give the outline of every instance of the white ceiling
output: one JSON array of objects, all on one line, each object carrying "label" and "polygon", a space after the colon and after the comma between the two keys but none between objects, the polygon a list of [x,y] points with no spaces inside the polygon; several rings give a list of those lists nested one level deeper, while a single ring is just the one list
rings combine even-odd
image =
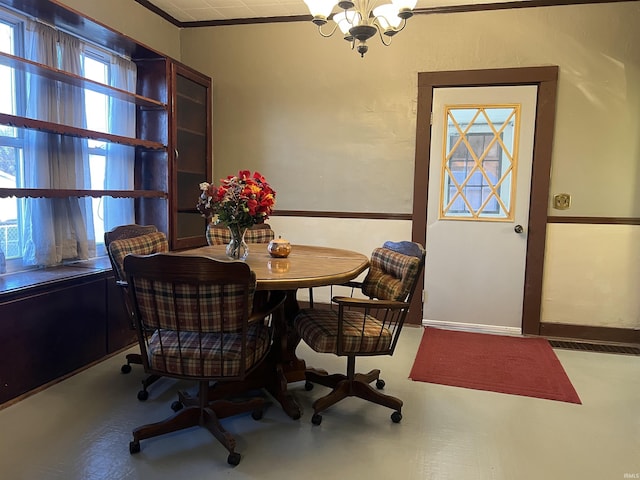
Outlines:
[{"label": "white ceiling", "polygon": [[[190,22],[220,20],[228,20],[245,18],[278,17],[309,15],[309,12],[303,0],[147,0],[146,3],[152,4],[179,22]],[[505,3],[513,0],[418,0],[417,9],[425,9],[437,7],[446,7],[464,5]],[[390,3],[390,0],[380,0],[379,3]]]}]

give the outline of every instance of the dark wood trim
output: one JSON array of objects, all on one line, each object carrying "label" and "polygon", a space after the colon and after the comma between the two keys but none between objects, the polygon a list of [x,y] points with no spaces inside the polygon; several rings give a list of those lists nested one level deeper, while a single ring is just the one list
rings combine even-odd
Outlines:
[{"label": "dark wood trim", "polygon": [[629,344],[640,344],[640,330],[636,329],[617,328],[613,327],[590,326],[554,323],[548,323],[544,322],[540,324],[540,335],[545,337],[560,338],[567,338],[585,340],[591,340],[605,342],[611,342]]},{"label": "dark wood trim", "polygon": [[[413,11],[415,15],[437,14],[458,13],[512,9],[575,5],[625,2],[629,0],[523,0],[519,1],[500,2],[481,4],[471,4],[418,8]],[[309,15],[276,16],[272,17],[239,18],[220,20],[180,21],[147,0],[134,0],[139,4],[160,16],[179,28],[192,28],[271,23],[311,22],[313,16]]]},{"label": "dark wood trim", "polygon": [[158,7],[154,4],[147,0],[134,0],[142,6],[153,12],[174,25],[178,27],[182,27],[183,23],[169,14],[165,11]]},{"label": "dark wood trim", "polygon": [[533,155],[529,220],[525,274],[522,328],[524,334],[539,334],[542,300],[542,293],[544,258],[546,243],[546,221],[551,172],[552,152],[555,124],[557,83],[559,67],[545,67],[536,79],[538,87],[538,96]]},{"label": "dark wood trim", "polygon": [[387,220],[412,220],[412,214],[394,213],[370,212],[348,212],[326,211],[285,210],[275,210],[271,216],[303,217],[316,218],[348,218],[352,219]]},{"label": "dark wood trim", "polygon": [[135,2],[148,9],[179,28],[187,28],[210,27],[232,25],[261,24],[268,23],[311,22],[313,16],[309,15],[276,16],[271,17],[237,18],[233,19],[219,20],[189,21],[181,21],[175,18],[148,0],[135,0]]},{"label": "dark wood trim", "polygon": [[640,218],[636,217],[586,217],[550,216],[546,218],[548,223],[580,224],[607,225],[640,225]]},{"label": "dark wood trim", "polygon": [[630,1],[628,0],[537,0],[524,0],[518,1],[499,2],[482,4],[472,4],[456,5],[419,8],[413,10],[414,14],[429,14],[458,13],[501,10],[513,9],[546,7],[576,5],[612,3]]},{"label": "dark wood trim", "polygon": [[[534,139],[530,212],[529,216],[522,329],[525,334],[539,334],[542,293],[542,278],[546,237],[547,211],[554,127],[558,66],[535,67],[418,73],[418,109],[417,113],[412,240],[421,243],[426,240],[426,218],[428,194],[430,151],[430,117],[432,109],[433,92],[434,88],[517,85],[538,85],[537,113]],[[408,321],[412,323],[420,323],[422,315],[422,301],[418,295],[414,298]],[[420,280],[419,290],[424,289],[424,279]]]},{"label": "dark wood trim", "polygon": [[274,23],[311,22],[313,18],[311,15],[298,15],[294,16],[259,17],[249,18],[242,18],[219,20],[193,21],[187,22],[180,22],[180,26],[184,28],[213,27],[220,26],[243,25],[257,24]]}]

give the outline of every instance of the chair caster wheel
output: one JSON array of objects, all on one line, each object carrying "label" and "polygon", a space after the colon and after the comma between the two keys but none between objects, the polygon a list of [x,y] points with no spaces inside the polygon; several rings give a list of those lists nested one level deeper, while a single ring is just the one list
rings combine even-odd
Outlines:
[{"label": "chair caster wheel", "polygon": [[130,454],[134,454],[140,452],[140,445],[139,441],[131,441],[129,444],[129,448]]},{"label": "chair caster wheel", "polygon": [[385,380],[379,379],[376,382],[376,388],[380,390],[384,389],[385,385],[386,385],[384,381]]},{"label": "chair caster wheel", "polygon": [[130,365],[128,364],[123,364],[121,367],[121,373],[126,374],[130,373],[132,369]]},{"label": "chair caster wheel", "polygon": [[314,414],[311,420],[313,425],[320,425],[322,421],[322,416],[319,414]]},{"label": "chair caster wheel", "polygon": [[401,412],[397,411],[396,411],[391,414],[391,419],[394,423],[398,423],[402,420],[402,416]]},{"label": "chair caster wheel", "polygon": [[313,390],[314,386],[314,384],[308,381],[306,381],[304,387],[306,391],[310,391]]},{"label": "chair caster wheel", "polygon": [[149,395],[147,390],[142,390],[138,392],[137,397],[139,401],[145,401],[147,400]]},{"label": "chair caster wheel", "polygon": [[234,452],[230,453],[227,459],[228,464],[233,465],[231,466],[236,466],[240,463],[241,457],[240,453]]},{"label": "chair caster wheel", "polygon": [[183,408],[183,404],[179,401],[174,401],[171,405],[171,409],[175,412],[177,412]]},{"label": "chair caster wheel", "polygon": [[260,408],[253,411],[252,411],[251,415],[253,419],[257,421],[262,419],[263,415],[263,409]]}]

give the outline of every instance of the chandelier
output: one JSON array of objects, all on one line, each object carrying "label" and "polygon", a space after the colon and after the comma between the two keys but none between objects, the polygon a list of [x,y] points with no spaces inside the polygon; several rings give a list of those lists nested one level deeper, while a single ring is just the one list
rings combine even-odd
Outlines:
[{"label": "chandelier", "polygon": [[417,0],[392,0],[392,3],[378,5],[378,0],[340,0],[337,4],[342,11],[335,13],[332,17],[334,24],[330,31],[323,31],[323,26],[327,24],[333,9],[336,4],[334,0],[304,0],[313,18],[312,22],[316,25],[321,36],[326,37],[332,36],[339,27],[342,32],[345,40],[351,44],[351,49],[355,48],[362,57],[368,50],[367,40],[378,33],[384,46],[390,45],[392,37],[405,28],[408,19],[412,16]]}]

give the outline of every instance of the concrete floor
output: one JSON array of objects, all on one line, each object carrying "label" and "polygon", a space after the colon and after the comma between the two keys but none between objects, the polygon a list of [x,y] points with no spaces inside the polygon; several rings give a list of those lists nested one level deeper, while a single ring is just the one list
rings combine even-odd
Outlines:
[{"label": "concrete floor", "polygon": [[[350,397],[325,412],[321,426],[311,425],[311,402],[328,390],[320,386],[306,393],[301,382],[289,386],[304,410],[300,421],[290,420],[274,402],[270,403],[262,420],[256,421],[248,414],[222,420],[224,425],[236,438],[243,461],[235,468],[226,464],[227,452],[205,429],[196,428],[141,442],[141,452],[130,456],[128,447],[133,427],[168,417],[176,389],[187,386],[166,378],[153,385],[146,403],[135,399],[143,373],[137,365],[129,375],[119,373],[124,354],[113,357],[39,393],[0,411],[0,479],[17,480],[215,479],[331,479],[336,478],[424,480],[548,480],[565,479],[598,480],[640,478],[640,357],[564,350],[555,350],[581,399],[581,405],[415,382],[407,378],[422,334],[422,328],[406,327],[394,356],[359,359],[357,365],[362,372],[378,366],[386,383],[386,392],[404,399],[403,420],[399,425],[390,421],[391,410]],[[320,355],[301,345],[297,352],[308,364],[336,372],[345,370],[345,361],[331,355]]]}]

